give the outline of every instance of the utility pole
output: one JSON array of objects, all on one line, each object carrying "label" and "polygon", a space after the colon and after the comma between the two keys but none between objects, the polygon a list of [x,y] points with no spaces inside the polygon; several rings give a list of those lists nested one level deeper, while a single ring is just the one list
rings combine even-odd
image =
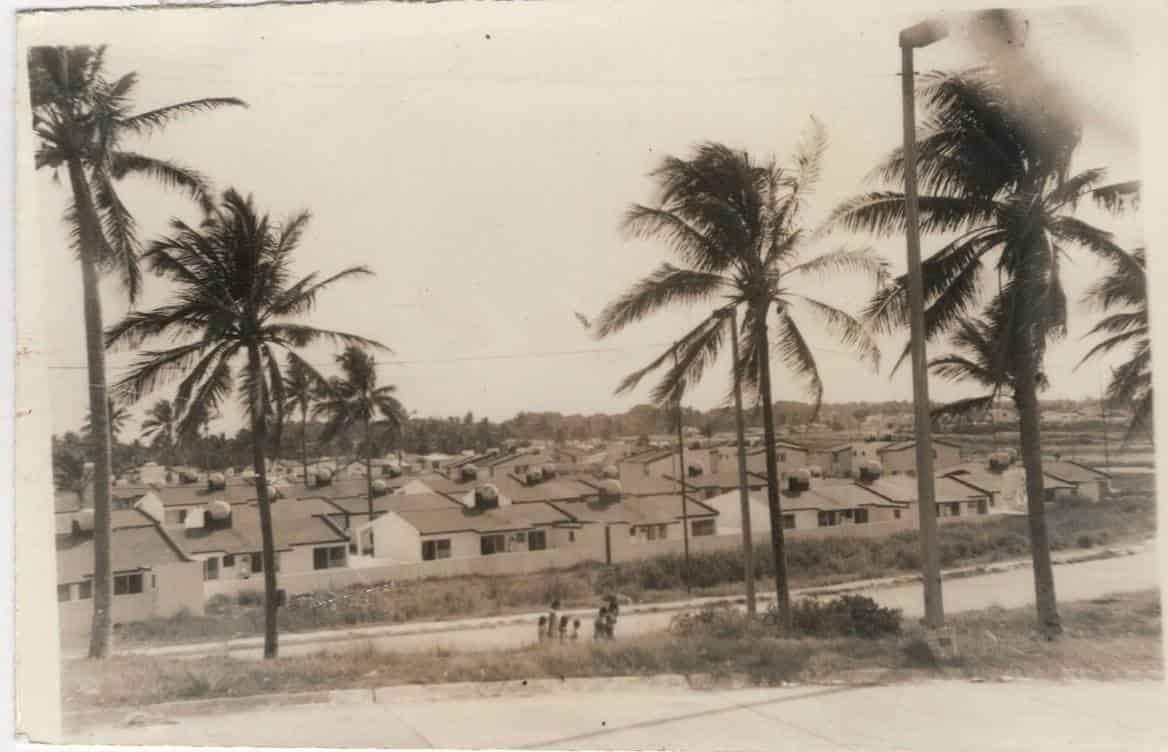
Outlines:
[{"label": "utility pole", "polygon": [[1101,383],[1101,404],[1103,427],[1104,461],[1104,468],[1106,472],[1110,473],[1108,423],[1108,413],[1106,396],[1104,388]]},{"label": "utility pole", "polygon": [[754,574],[753,537],[752,532],[749,495],[747,484],[747,468],[741,382],[741,375],[738,368],[739,360],[739,347],[736,310],[733,306],[727,308],[727,322],[730,328],[732,349],[737,448],[743,546],[744,575],[746,594],[746,607],[748,616],[752,617],[757,613]]},{"label": "utility pole", "polygon": [[[686,487],[687,475],[685,462],[683,428],[682,423],[682,394],[684,390],[684,382],[679,382],[676,404],[678,447],[680,486],[682,509],[684,552],[684,578],[687,593],[691,592],[691,579],[688,510]],[[678,364],[678,352],[676,348],[674,352],[675,368]]]},{"label": "utility pole", "polygon": [[900,32],[903,121],[907,256],[910,314],[910,339],[913,385],[918,496],[926,627],[939,629],[944,623],[935,499],[933,458],[926,350],[922,269],[920,250],[915,137],[914,48],[924,47],[945,37],[947,31],[938,24],[925,22]]}]

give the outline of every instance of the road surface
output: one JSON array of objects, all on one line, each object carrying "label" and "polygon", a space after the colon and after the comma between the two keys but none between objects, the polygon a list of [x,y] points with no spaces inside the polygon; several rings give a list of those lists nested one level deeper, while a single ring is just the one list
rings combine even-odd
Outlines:
[{"label": "road surface", "polygon": [[76,744],[320,747],[460,748],[742,750],[820,752],[843,750],[945,750],[949,752],[997,750],[1168,750],[1165,686],[1159,682],[1067,683],[1028,681],[977,684],[954,680],[883,686],[800,687],[709,691],[651,687],[499,698],[421,702],[392,696],[355,703],[314,705],[185,718],[150,726],[94,728],[67,739]]},{"label": "road surface", "polygon": [[[286,635],[281,638],[280,656],[289,656],[373,650],[381,652],[417,652],[441,649],[464,652],[519,648],[536,642],[537,629],[532,616],[520,616],[507,619],[475,619],[462,622],[440,622],[429,625],[411,625],[299,635]],[[1054,567],[1058,599],[1064,601],[1088,599],[1115,592],[1127,592],[1158,587],[1158,563],[1154,548],[1136,554]],[[1022,568],[997,573],[944,581],[943,593],[947,614],[996,606],[1011,608],[1034,603],[1032,569]],[[240,641],[139,649],[136,653],[194,658],[209,654],[226,654],[239,659],[262,659],[262,641],[254,638]],[[906,619],[918,619],[924,614],[920,583],[891,586],[876,586],[860,591],[884,605],[902,609]],[[666,629],[679,610],[622,613],[617,628],[617,637],[643,634]],[[583,639],[591,639],[591,612],[580,612]]]}]

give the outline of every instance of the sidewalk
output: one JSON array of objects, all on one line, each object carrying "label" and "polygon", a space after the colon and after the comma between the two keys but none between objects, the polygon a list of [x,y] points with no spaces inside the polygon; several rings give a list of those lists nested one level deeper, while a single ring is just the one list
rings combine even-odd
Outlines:
[{"label": "sidewalk", "polygon": [[[544,612],[530,612],[505,616],[420,622],[281,634],[281,647],[288,647],[411,636],[431,636],[451,632],[462,632],[534,625]],[[263,639],[257,636],[206,642],[135,648],[119,650],[118,654],[181,657],[230,654],[262,649]],[[829,596],[852,592],[881,590],[920,582],[919,575],[903,575],[791,591],[794,597]],[[679,601],[622,606],[622,619],[641,614],[667,614],[721,604],[744,604],[742,595],[693,598]],[[1056,553],[1053,557],[1055,564],[1066,565],[1103,558],[1134,555],[1150,550],[1152,543]],[[943,579],[954,580],[1027,568],[1032,564],[1028,558],[956,568],[943,571]],[[562,611],[590,623],[593,609]],[[774,598],[773,594],[758,593],[759,608],[765,608]]]},{"label": "sidewalk", "polygon": [[939,680],[883,686],[807,686],[697,691],[663,677],[653,680],[605,680],[562,688],[533,684],[526,693],[492,696],[486,692],[440,695],[427,688],[359,690],[326,703],[185,717],[157,717],[124,724],[94,727],[69,735],[68,743],[145,745],[422,748],[637,749],[706,750],[712,749],[825,751],[832,750],[1161,750],[1168,747],[1162,682],[1057,682],[1016,680],[1002,684]]}]

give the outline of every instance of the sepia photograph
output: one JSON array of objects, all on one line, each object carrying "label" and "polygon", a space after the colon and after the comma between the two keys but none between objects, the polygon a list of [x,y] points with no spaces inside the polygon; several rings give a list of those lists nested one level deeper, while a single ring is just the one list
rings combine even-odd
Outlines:
[{"label": "sepia photograph", "polygon": [[1147,71],[1156,14],[1135,4],[985,8],[690,1],[335,2],[22,8],[16,15],[14,132],[16,329],[15,730],[31,742],[90,745],[469,749],[866,750],[1168,750],[1157,510],[1145,178],[1146,108],[1161,101]]}]

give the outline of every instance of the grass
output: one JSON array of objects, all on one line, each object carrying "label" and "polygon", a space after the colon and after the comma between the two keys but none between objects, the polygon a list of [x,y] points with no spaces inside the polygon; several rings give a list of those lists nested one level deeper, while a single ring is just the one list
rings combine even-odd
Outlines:
[{"label": "grass", "polygon": [[[932,664],[930,655],[912,635],[876,638],[782,638],[764,622],[725,612],[696,627],[692,619],[686,628],[609,643],[583,642],[547,645],[487,654],[382,654],[371,652],[286,658],[263,662],[209,656],[198,661],[138,656],[116,657],[102,661],[70,660],[61,668],[64,710],[135,706],[178,700],[238,697],[268,693],[375,687],[404,684],[663,674],[738,676],[758,685],[846,679],[857,671],[889,672],[891,678],[913,674]],[[1055,642],[1044,641],[1035,631],[1032,609],[995,609],[959,615],[949,620],[956,633],[959,657],[927,672],[990,679],[1009,677],[1114,679],[1161,677],[1161,612],[1158,591],[1147,591],[1062,605],[1065,635]]]},{"label": "grass", "polygon": [[[562,570],[511,576],[474,576],[414,581],[395,581],[296,596],[279,612],[280,632],[297,632],[364,625],[502,615],[539,609],[558,599],[564,608],[591,608],[603,594],[618,593],[642,604],[687,598],[684,582],[684,559],[678,554],[609,566],[588,564]],[[787,544],[788,566],[794,588],[821,586],[853,581],[919,572],[919,534],[907,531],[882,539],[836,538],[815,541],[790,539]],[[1047,517],[1052,550],[1078,549],[1143,538],[1155,531],[1155,500],[1135,498],[1106,504],[1068,503],[1049,510]],[[204,616],[184,616],[126,624],[118,630],[120,644],[167,644],[262,634],[263,614],[258,597],[239,600],[212,598]],[[1003,517],[981,522],[943,525],[940,530],[941,565],[948,568],[1026,557],[1029,552],[1025,518]],[[727,596],[742,593],[742,553],[738,549],[692,555],[693,596]],[[773,589],[773,566],[768,547],[757,547],[755,561],[760,593]]]}]

